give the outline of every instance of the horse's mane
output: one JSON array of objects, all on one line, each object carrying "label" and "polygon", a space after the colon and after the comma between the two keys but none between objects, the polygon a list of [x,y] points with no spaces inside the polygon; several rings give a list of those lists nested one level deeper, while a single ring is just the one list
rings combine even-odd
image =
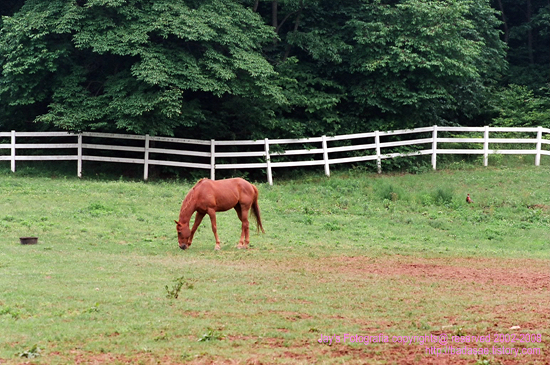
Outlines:
[{"label": "horse's mane", "polygon": [[182,214],[182,213],[187,210],[187,209],[193,200],[193,197],[197,187],[200,184],[205,180],[207,180],[207,178],[203,178],[197,182],[187,194],[182,202],[182,206],[180,210],[180,218]]}]

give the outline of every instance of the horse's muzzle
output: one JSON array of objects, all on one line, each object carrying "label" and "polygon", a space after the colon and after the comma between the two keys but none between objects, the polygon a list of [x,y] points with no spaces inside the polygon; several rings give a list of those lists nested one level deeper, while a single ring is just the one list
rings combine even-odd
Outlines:
[{"label": "horse's muzzle", "polygon": [[187,244],[182,244],[184,245],[179,245],[180,249],[185,250],[189,247],[188,246]]}]

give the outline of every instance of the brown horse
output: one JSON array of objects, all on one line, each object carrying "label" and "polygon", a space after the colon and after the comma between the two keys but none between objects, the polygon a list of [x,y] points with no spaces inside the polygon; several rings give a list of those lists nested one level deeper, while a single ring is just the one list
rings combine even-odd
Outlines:
[{"label": "brown horse", "polygon": [[[232,208],[236,210],[238,216],[242,223],[242,230],[238,248],[248,248],[249,244],[249,222],[248,217],[250,209],[256,219],[258,231],[265,232],[262,226],[258,201],[258,191],[255,186],[243,179],[239,178],[215,181],[208,179],[202,179],[189,191],[182,203],[178,222],[176,220],[179,248],[186,249],[191,245],[193,237],[204,216],[208,214],[211,220],[212,228],[216,241],[216,250],[220,250],[220,240],[217,233],[216,218],[216,212],[231,210]],[[197,212],[192,229],[189,228],[190,220],[194,212]]]}]

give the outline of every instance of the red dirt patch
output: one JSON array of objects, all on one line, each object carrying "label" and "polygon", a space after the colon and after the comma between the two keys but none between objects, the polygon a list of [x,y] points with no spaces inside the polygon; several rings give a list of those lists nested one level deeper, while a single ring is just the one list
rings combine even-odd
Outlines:
[{"label": "red dirt patch", "polygon": [[130,356],[109,353],[99,354],[75,350],[70,352],[73,359],[70,363],[77,364],[95,365],[110,364],[134,364],[138,363],[143,364],[158,364],[160,363],[168,365],[174,365],[179,363],[174,361],[167,356],[156,358],[150,354],[144,353],[137,354]]},{"label": "red dirt patch", "polygon": [[366,257],[343,257],[333,258],[337,264],[328,266],[338,266],[338,272],[376,275],[387,277],[404,276],[427,280],[449,280],[466,282],[485,283],[495,285],[503,285],[520,288],[524,290],[550,290],[550,268],[548,262],[540,260],[515,259],[503,260],[481,258],[477,259],[431,259],[413,258],[401,256],[396,256],[391,258],[373,259]]}]

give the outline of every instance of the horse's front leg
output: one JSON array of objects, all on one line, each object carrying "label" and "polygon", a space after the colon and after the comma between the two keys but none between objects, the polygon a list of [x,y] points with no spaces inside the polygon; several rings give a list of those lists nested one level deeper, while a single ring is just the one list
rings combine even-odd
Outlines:
[{"label": "horse's front leg", "polygon": [[202,221],[202,220],[205,215],[205,213],[201,213],[197,211],[192,229],[191,230],[190,236],[188,242],[188,246],[190,246],[195,233],[199,226]]},{"label": "horse's front leg", "polygon": [[212,226],[212,230],[214,234],[216,240],[216,244],[215,248],[216,250],[220,250],[220,243],[221,245],[220,239],[218,235],[217,230],[216,217],[215,210],[211,209],[207,212],[210,218]]}]

